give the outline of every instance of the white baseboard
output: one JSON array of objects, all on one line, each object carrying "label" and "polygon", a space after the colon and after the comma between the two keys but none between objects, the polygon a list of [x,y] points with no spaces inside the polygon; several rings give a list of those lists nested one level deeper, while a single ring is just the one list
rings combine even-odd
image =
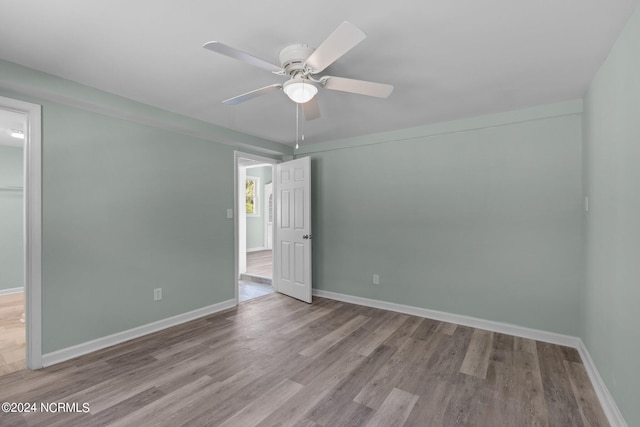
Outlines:
[{"label": "white baseboard", "polygon": [[579,352],[585,368],[591,380],[593,386],[605,413],[612,427],[628,427],[628,425],[624,419],[618,407],[603,380],[583,341],[579,338],[579,344],[577,348]]},{"label": "white baseboard", "polygon": [[236,306],[235,299],[225,301],[147,324],[131,329],[66,348],[42,355],[42,367],[49,366],[92,352],[152,333],[174,326],[228,309]]},{"label": "white baseboard", "polygon": [[515,325],[472,317],[433,310],[412,306],[365,298],[321,290],[314,289],[313,294],[317,296],[360,305],[424,317],[432,319],[510,335],[566,346],[577,348],[579,343],[580,339],[576,337],[538,330]]},{"label": "white baseboard", "polygon": [[576,348],[578,351],[605,413],[612,427],[628,427],[628,426],[600,375],[583,341],[578,337],[570,336],[493,321],[406,305],[349,295],[317,289],[313,289],[313,295],[350,303],[433,319],[437,320],[514,336]]},{"label": "white baseboard", "polygon": [[254,248],[248,248],[246,251],[247,253],[261,251],[268,250],[268,248],[264,247],[258,247]]},{"label": "white baseboard", "polygon": [[18,287],[14,288],[4,289],[0,290],[0,296],[4,295],[8,295],[13,294],[20,293],[24,292],[24,287]]}]

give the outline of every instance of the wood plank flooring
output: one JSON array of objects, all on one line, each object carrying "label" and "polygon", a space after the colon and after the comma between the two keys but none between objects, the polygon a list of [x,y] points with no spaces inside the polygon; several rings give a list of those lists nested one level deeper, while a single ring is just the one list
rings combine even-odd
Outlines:
[{"label": "wood plank flooring", "polygon": [[273,286],[269,284],[259,283],[251,281],[239,280],[238,284],[238,288],[239,292],[238,294],[239,302],[241,302],[269,294],[274,292]]},{"label": "wood plank flooring", "polygon": [[235,308],[109,348],[38,371],[20,371],[0,378],[0,401],[89,403],[88,413],[0,413],[0,425],[5,426],[330,426],[608,426],[607,422],[576,349],[568,348],[432,320],[319,298],[311,305],[277,294],[272,294],[246,302]]},{"label": "wood plank flooring", "polygon": [[262,277],[268,278],[272,278],[272,250],[263,250],[261,251],[247,252],[247,274]]},{"label": "wood plank flooring", "polygon": [[26,343],[25,328],[25,324],[20,321],[25,309],[24,298],[24,293],[15,293],[17,294],[4,295],[0,296],[0,375],[2,375],[21,370],[25,368],[25,347]]},{"label": "wood plank flooring", "polygon": [[275,292],[271,284],[272,280],[272,250],[261,251],[247,252],[247,269],[246,274],[242,274],[238,285],[239,289],[238,297],[240,302],[246,301],[255,298]]}]

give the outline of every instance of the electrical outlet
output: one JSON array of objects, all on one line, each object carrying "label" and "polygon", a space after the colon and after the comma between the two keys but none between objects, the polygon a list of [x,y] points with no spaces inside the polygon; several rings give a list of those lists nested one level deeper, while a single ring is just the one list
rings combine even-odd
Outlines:
[{"label": "electrical outlet", "polygon": [[227,219],[232,219],[233,217],[233,209],[227,209]]},{"label": "electrical outlet", "polygon": [[380,283],[380,279],[378,274],[373,274],[373,284],[375,285],[379,285]]},{"label": "electrical outlet", "polygon": [[162,288],[158,288],[154,289],[154,301],[157,301],[162,300]]}]

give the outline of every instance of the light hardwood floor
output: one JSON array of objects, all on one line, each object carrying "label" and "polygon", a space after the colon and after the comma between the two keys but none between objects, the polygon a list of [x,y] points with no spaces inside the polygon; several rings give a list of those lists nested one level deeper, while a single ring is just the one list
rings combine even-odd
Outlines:
[{"label": "light hardwood floor", "polygon": [[276,293],[243,303],[229,310],[38,371],[23,371],[0,377],[0,401],[90,403],[89,413],[26,414],[0,414],[0,425],[67,426],[333,426],[604,426],[608,425],[576,349],[568,348],[407,315],[317,298],[309,305]]},{"label": "light hardwood floor", "polygon": [[247,269],[246,274],[242,274],[238,284],[239,290],[238,297],[240,302],[246,301],[255,298],[274,292],[272,285],[272,250],[266,250],[262,251],[247,252]]},{"label": "light hardwood floor", "polygon": [[272,278],[272,250],[264,250],[262,251],[247,252],[247,274],[253,275],[261,277]]},{"label": "light hardwood floor", "polygon": [[243,302],[275,292],[274,291],[272,285],[268,284],[240,280],[238,283],[239,292],[238,294],[239,302]]},{"label": "light hardwood floor", "polygon": [[0,375],[21,370],[25,368],[25,324],[20,320],[24,312],[24,293],[15,293],[17,294],[4,295],[0,296]]}]

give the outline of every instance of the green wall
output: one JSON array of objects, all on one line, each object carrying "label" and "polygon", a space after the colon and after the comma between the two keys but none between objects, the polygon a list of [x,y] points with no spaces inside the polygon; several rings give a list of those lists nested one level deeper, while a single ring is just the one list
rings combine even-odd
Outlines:
[{"label": "green wall", "polygon": [[[47,352],[100,337],[233,298],[233,221],[226,218],[226,209],[233,207],[233,148],[59,105],[45,104],[43,108],[43,266],[43,351]],[[153,302],[153,288],[163,288],[163,301]]]},{"label": "green wall", "polygon": [[[311,155],[313,185],[313,270],[314,288],[493,320],[572,335],[579,332],[579,296],[583,269],[581,217],[581,104],[573,102],[563,106],[553,106],[367,137],[355,139],[350,148],[348,141],[307,147],[300,155]],[[380,285],[372,285],[372,274],[380,274]]]},{"label": "green wall", "polygon": [[[226,210],[233,207],[233,166],[235,149],[251,147],[261,154],[290,151],[288,147],[194,120],[0,60],[0,95],[42,105],[42,204],[42,347],[45,354],[234,298],[233,257],[233,219],[226,219]],[[153,288],[163,288],[163,301],[153,302]]]},{"label": "green wall", "polygon": [[13,191],[6,188],[23,187],[23,148],[0,145],[0,269],[0,291],[8,289],[23,287],[24,248],[23,239],[23,206],[24,200],[22,191]]},{"label": "green wall", "polygon": [[637,306],[640,301],[640,38],[640,10],[636,10],[593,81],[585,98],[584,128],[585,142],[585,190],[590,199],[590,211],[586,216],[587,246],[587,269],[583,319],[584,327],[581,334],[600,373],[630,427],[640,425],[640,408],[637,397],[640,374],[637,362],[640,351],[640,311]]}]

